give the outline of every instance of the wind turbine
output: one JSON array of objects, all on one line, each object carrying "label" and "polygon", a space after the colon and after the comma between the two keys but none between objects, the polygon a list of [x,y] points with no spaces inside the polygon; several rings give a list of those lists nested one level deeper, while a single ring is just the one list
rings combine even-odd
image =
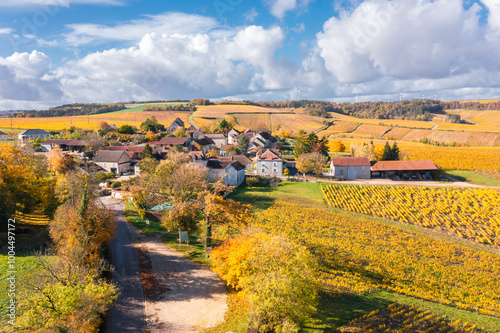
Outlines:
[{"label": "wind turbine", "polygon": [[358,103],[359,91],[357,85],[355,89],[356,97],[356,103]]},{"label": "wind turbine", "polygon": [[297,90],[297,94],[299,102],[301,99],[301,90],[298,85],[297,87],[296,85]]},{"label": "wind turbine", "polygon": [[401,103],[402,100],[402,96],[403,94],[400,88],[399,90],[399,100]]}]

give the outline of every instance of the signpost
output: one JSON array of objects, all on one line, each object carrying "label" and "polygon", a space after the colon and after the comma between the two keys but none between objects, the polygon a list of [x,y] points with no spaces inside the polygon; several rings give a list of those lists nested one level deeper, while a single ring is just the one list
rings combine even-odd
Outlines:
[{"label": "signpost", "polygon": [[181,243],[185,241],[188,246],[189,244],[188,233],[187,231],[181,232],[180,227],[179,230],[179,245],[181,245]]}]

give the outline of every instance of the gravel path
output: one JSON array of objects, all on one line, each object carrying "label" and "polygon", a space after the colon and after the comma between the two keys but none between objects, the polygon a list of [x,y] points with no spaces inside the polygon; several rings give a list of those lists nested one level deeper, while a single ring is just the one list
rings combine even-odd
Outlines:
[{"label": "gravel path", "polygon": [[204,328],[211,327],[222,321],[227,310],[225,283],[211,270],[189,260],[162,242],[159,236],[146,236],[142,234],[138,238],[136,242],[138,248],[149,257],[156,282],[166,290],[154,300],[150,298],[146,300],[146,308],[149,332],[196,332]]}]

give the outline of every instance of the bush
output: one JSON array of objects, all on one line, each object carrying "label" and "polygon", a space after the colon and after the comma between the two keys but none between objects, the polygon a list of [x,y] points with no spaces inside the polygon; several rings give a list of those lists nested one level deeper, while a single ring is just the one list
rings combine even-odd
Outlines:
[{"label": "bush", "polygon": [[114,189],[117,188],[121,187],[122,183],[123,182],[116,181],[118,182],[113,182],[110,187]]},{"label": "bush", "polygon": [[100,183],[105,181],[116,177],[115,173],[111,172],[106,172],[108,173],[102,172],[97,172],[95,176],[95,180]]}]

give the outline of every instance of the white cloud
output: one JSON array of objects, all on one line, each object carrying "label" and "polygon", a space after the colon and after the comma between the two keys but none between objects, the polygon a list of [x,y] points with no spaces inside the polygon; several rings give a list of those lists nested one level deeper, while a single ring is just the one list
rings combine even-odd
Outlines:
[{"label": "white cloud", "polygon": [[485,5],[489,12],[488,22],[489,26],[493,33],[498,34],[500,34],[500,2],[497,0],[481,0],[481,2]]},{"label": "white cloud", "polygon": [[8,35],[13,33],[15,31],[11,28],[0,28],[0,35]]},{"label": "white cloud", "polygon": [[250,26],[238,31],[232,36],[222,33],[217,36],[207,34],[146,34],[136,47],[124,49],[113,49],[91,54],[80,60],[68,62],[65,66],[56,70],[55,75],[60,82],[65,95],[63,100],[74,101],[112,101],[137,100],[155,98],[191,98],[205,96],[219,96],[236,94],[241,92],[280,89],[289,85],[290,79],[298,68],[284,59],[275,59],[276,50],[283,46],[284,34],[279,27],[267,29],[255,26]]},{"label": "white cloud", "polygon": [[0,1],[0,7],[22,7],[45,6],[54,6],[67,7],[73,4],[87,4],[110,5],[122,5],[124,0],[16,0],[14,1]]},{"label": "white cloud", "polygon": [[484,30],[479,26],[478,5],[465,11],[461,0],[416,0],[404,1],[368,0],[350,13],[344,13],[338,18],[332,18],[325,23],[323,32],[317,35],[318,46],[327,69],[331,73],[341,82],[361,82],[375,80],[385,76],[402,79],[416,79],[421,78],[436,79],[466,73],[479,68],[486,68],[497,71],[500,67],[498,43],[486,42]]},{"label": "white cloud", "polygon": [[51,61],[45,54],[35,51],[31,53],[15,53],[11,56],[6,58],[0,58],[0,100],[27,101],[50,101],[59,100],[61,96],[61,92],[59,88],[58,83],[51,75]]},{"label": "white cloud", "polygon": [[247,12],[242,16],[244,16],[246,21],[249,22],[253,22],[258,15],[259,15],[255,8],[253,8]]},{"label": "white cloud", "polygon": [[160,35],[165,34],[170,35],[178,33],[181,34],[189,34],[204,33],[219,26],[215,19],[203,16],[173,12],[156,15],[148,15],[144,18],[113,26],[100,25],[96,24],[72,24],[67,26],[71,31],[65,35],[65,39],[68,44],[77,46],[94,42],[117,41],[140,41],[142,37],[146,34],[155,32]]},{"label": "white cloud", "polygon": [[279,19],[283,19],[288,11],[292,11],[297,9],[299,7],[307,7],[307,6],[311,0],[266,0],[267,5],[270,7],[270,11],[272,15]]}]

